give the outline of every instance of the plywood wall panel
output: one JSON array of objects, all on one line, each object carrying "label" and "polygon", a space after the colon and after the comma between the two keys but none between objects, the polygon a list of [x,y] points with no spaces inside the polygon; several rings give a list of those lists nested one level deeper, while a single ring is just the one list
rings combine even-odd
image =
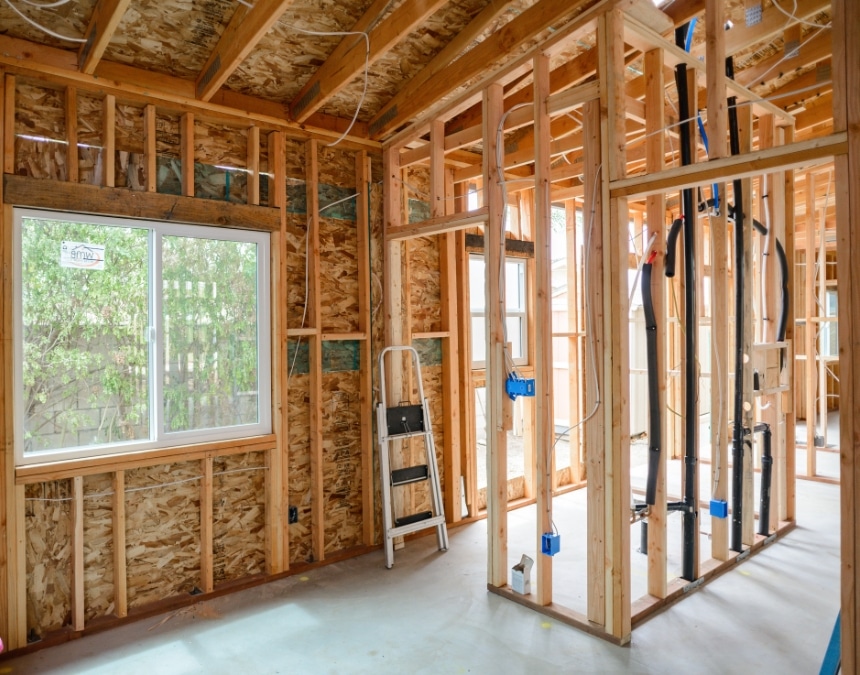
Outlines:
[{"label": "plywood wall panel", "polygon": [[186,595],[200,587],[200,483],[203,468],[198,460],[127,470],[126,475],[126,547],[129,609],[177,595]]},{"label": "plywood wall panel", "polygon": [[15,174],[42,179],[66,180],[67,174],[68,149],[66,144],[65,103],[63,90],[39,86],[19,79],[16,84],[15,147]]},{"label": "plywood wall panel", "polygon": [[325,524],[325,550],[327,554],[348,549],[362,544],[362,502],[361,461],[359,389],[360,383],[358,370],[323,374],[323,412],[322,417],[323,439],[323,508]]},{"label": "plywood wall panel", "polygon": [[266,455],[264,451],[213,458],[213,576],[215,585],[229,581],[259,574],[265,571],[265,500]]},{"label": "plywood wall panel", "polygon": [[72,480],[61,480],[25,486],[25,524],[27,596],[27,636],[42,637],[71,623],[71,567],[72,545]]},{"label": "plywood wall panel", "polygon": [[290,506],[298,510],[298,521],[290,525],[290,563],[307,562],[312,561],[310,444],[309,379],[307,375],[294,374],[289,381],[288,423],[289,431],[288,449],[289,453],[289,482],[288,489]]},{"label": "plywood wall panel", "polygon": [[84,521],[84,570],[85,616],[87,621],[97,617],[108,616],[114,612],[113,523],[112,525],[113,507],[112,474],[104,473],[84,477],[83,482],[84,501],[83,505]]}]

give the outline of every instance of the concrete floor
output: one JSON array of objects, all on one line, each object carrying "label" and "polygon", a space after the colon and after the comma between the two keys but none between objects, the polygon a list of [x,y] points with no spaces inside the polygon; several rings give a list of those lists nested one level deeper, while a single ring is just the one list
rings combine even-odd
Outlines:
[{"label": "concrete floor", "polygon": [[[48,673],[133,674],[382,673],[702,673],[818,673],[839,604],[839,487],[799,480],[798,529],[749,560],[637,628],[630,646],[618,648],[486,591],[486,524],[479,522],[451,530],[449,552],[435,552],[435,537],[427,536],[396,553],[394,569],[385,570],[381,551],[136,623],[0,663],[0,675]],[[578,565],[557,557],[553,567],[556,599],[574,608],[579,593],[562,591],[582,584]],[[511,541],[528,541],[534,520],[533,506],[510,514]],[[558,498],[559,502],[581,499],[582,491]],[[515,560],[523,550],[512,544],[510,557]],[[555,511],[562,518],[567,505]]]}]

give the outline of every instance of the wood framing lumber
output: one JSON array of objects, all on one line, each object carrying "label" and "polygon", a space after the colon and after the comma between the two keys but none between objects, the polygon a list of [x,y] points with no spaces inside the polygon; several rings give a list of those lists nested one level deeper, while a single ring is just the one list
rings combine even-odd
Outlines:
[{"label": "wood framing lumber", "polygon": [[[303,125],[288,120],[283,104],[223,89],[218,90],[207,102],[196,98],[194,82],[176,77],[155,73],[112,61],[101,62],[93,76],[78,72],[76,56],[61,49],[40,45],[21,39],[0,35],[0,64],[10,73],[43,79],[49,77],[61,86],[71,85],[97,95],[121,96],[123,101],[132,101],[145,104],[156,100],[181,112],[195,112],[205,116],[246,124],[249,120],[288,133],[291,137],[303,140],[312,137],[328,141],[339,138],[350,124],[350,120],[316,113]],[[379,150],[381,144],[367,138],[367,124],[357,120],[350,134],[343,139],[338,147],[351,149],[370,148]]]},{"label": "wood framing lumber", "polygon": [[72,482],[73,491],[72,508],[72,522],[73,526],[72,539],[72,626],[74,630],[83,630],[85,618],[84,549],[84,501],[83,476],[76,476]]},{"label": "wood framing lumber", "polygon": [[256,0],[251,7],[241,4],[237,7],[230,21],[197,78],[195,85],[196,97],[207,102],[224,83],[291,4],[294,0]]},{"label": "wood framing lumber", "polygon": [[279,230],[279,214],[276,210],[221,201],[209,200],[156,193],[135,192],[124,188],[112,188],[64,182],[45,181],[29,177],[8,174],[4,177],[7,202],[15,205],[69,211],[193,223],[273,232]]},{"label": "wood framing lumber", "polygon": [[[369,546],[375,544],[374,485],[374,446],[372,434],[373,404],[372,348],[370,339],[365,339],[360,346],[360,360],[359,405],[362,411],[360,427],[362,455],[361,471],[362,499],[362,539],[364,544]],[[359,310],[358,327],[365,336],[370,335],[372,328],[371,306],[370,227],[368,216],[370,205],[371,174],[370,161],[365,151],[358,151],[355,156],[356,189],[357,193],[356,212]]]},{"label": "wood framing lumber", "polygon": [[801,44],[797,55],[787,59],[782,51],[781,51],[749,68],[741,71],[737,75],[737,81],[747,87],[755,86],[780,77],[786,73],[813,64],[826,58],[830,55],[832,48],[830,31],[818,29],[818,32]]},{"label": "wood framing lumber", "polygon": [[[395,129],[431,104],[493,66],[502,58],[550,26],[561,22],[575,9],[574,5],[559,3],[537,3],[483,41],[463,56],[452,62],[442,62],[438,55],[425,69],[429,73],[423,77],[423,71],[406,85],[390,102],[385,105],[370,123],[371,138],[380,139],[391,129]],[[618,0],[602,0],[596,5],[585,12],[590,16],[594,16],[603,8],[614,5]]]},{"label": "wood framing lumber", "polygon": [[248,128],[247,139],[246,157],[247,179],[247,203],[250,205],[259,205],[260,199],[260,127],[253,125]]},{"label": "wood framing lumber", "polygon": [[115,161],[116,145],[115,141],[116,133],[116,97],[112,94],[108,94],[104,96],[103,105],[103,148],[102,152],[103,164],[103,186],[109,188],[115,187]]},{"label": "wood framing lumber", "polygon": [[203,475],[200,486],[200,572],[202,589],[204,593],[211,593],[214,588],[213,543],[213,459],[211,455],[203,459]]},{"label": "wood framing lumber", "polygon": [[491,160],[496,156],[497,135],[496,130],[502,118],[503,90],[501,84],[493,84],[484,92],[484,150],[483,177],[485,202],[488,208],[488,219],[485,228],[486,244],[484,252],[485,262],[485,290],[487,313],[487,357],[486,378],[487,400],[487,482],[488,552],[488,585],[500,587],[506,585],[508,577],[507,539],[507,435],[504,429],[503,401],[506,364],[503,352],[505,347],[504,328],[500,308],[504,302],[504,288],[498,280],[503,278],[504,262],[504,215],[506,198]]},{"label": "wood framing lumber", "polygon": [[[839,273],[838,295],[840,311],[839,332],[840,356],[840,408],[850,411],[858,410],[857,394],[860,390],[860,274],[854,265],[860,252],[860,99],[857,95],[860,85],[860,5],[852,0],[833,0],[834,130],[848,132],[849,154],[835,158],[837,219],[837,262]],[[857,492],[860,487],[860,421],[856,415],[847,415],[840,419],[841,589],[841,664],[842,672],[856,672],[860,666],[860,631],[857,626],[860,613],[860,510]]]},{"label": "wood framing lumber", "polygon": [[85,41],[81,46],[78,53],[79,67],[81,72],[92,75],[129,5],[132,0],[98,0],[93,9],[85,34]]},{"label": "wood framing lumber", "polygon": [[67,174],[66,178],[69,182],[77,183],[79,179],[78,136],[77,91],[74,87],[67,86],[65,90],[65,101],[66,149],[67,154],[66,161],[66,170]]},{"label": "wood framing lumber", "polygon": [[[401,106],[410,105],[411,110],[421,110],[428,102],[436,99],[442,93],[434,90],[440,80],[444,80],[449,67],[457,56],[482,34],[488,26],[500,16],[510,3],[510,0],[501,2],[490,3],[455,37],[385,105],[380,110],[370,123],[370,132],[374,138],[379,138],[390,129],[397,128],[406,116],[401,110]],[[417,97],[421,99],[417,106],[409,104]],[[459,86],[459,81],[454,86],[450,91]]]},{"label": "wood framing lumber", "polygon": [[157,169],[156,116],[156,109],[154,104],[149,104],[144,107],[144,155],[145,177],[145,190],[153,194],[157,189]]},{"label": "wood framing lumber", "polygon": [[418,223],[397,226],[386,229],[385,236],[386,241],[390,242],[401,241],[414,238],[452,232],[474,226],[486,222],[489,214],[488,207],[484,206],[471,211],[434,217]]},{"label": "wood framing lumber", "polygon": [[[550,179],[551,170],[549,149],[550,140],[549,58],[539,53],[534,60],[534,102],[535,169],[536,177],[534,194],[535,214],[534,230],[535,252],[535,325],[546,329],[537,330],[535,356],[535,419],[535,477],[537,508],[536,536],[536,551],[541,552],[543,535],[553,533],[552,516],[552,490],[554,435],[552,332],[551,210]],[[537,577],[537,602],[542,605],[551,604],[553,595],[552,570],[553,556],[539,554],[536,567]]]},{"label": "wood framing lumber", "polygon": [[348,34],[302,88],[290,104],[290,114],[295,121],[302,122],[351,82],[364,68],[368,68],[448,1],[446,0],[406,0],[371,29],[370,24],[377,19],[389,3],[380,0],[359,20],[359,24],[367,23],[365,27],[351,32],[356,33],[365,33],[367,37]]},{"label": "wood framing lumber", "polygon": [[[665,264],[666,244],[666,215],[665,194],[650,195],[647,200],[647,220],[648,232],[656,237],[652,249],[656,256],[652,265],[651,288],[654,317],[657,328],[658,355],[656,372],[648,375],[657,379],[661,428],[666,429],[666,340],[667,332]],[[640,526],[648,528],[648,594],[660,598],[665,598],[667,593],[668,514],[666,484],[667,478],[668,454],[664,440],[656,481],[655,504],[650,507],[647,521]],[[658,48],[644,53],[644,75],[646,82],[646,105],[651,112],[646,117],[646,169],[650,172],[661,171],[665,165],[665,108],[663,104],[665,89],[663,56]],[[649,440],[655,437],[658,430],[648,428]]]},{"label": "wood framing lumber", "polygon": [[118,470],[113,473],[112,480],[112,513],[111,521],[113,529],[113,545],[114,599],[114,612],[117,617],[121,618],[126,616],[128,612],[127,583],[126,544],[125,484],[125,471]]},{"label": "wood framing lumber", "polygon": [[834,155],[844,154],[848,148],[846,132],[838,132],[828,136],[738,155],[696,164],[688,167],[676,167],[653,174],[639,176],[613,181],[611,188],[613,196],[639,197],[675,189],[739,177],[750,177],[768,170],[810,167],[829,160]]}]

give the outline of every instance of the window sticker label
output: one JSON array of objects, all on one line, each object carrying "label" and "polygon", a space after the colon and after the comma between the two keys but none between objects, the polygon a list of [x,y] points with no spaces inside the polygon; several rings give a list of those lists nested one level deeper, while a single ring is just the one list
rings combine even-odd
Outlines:
[{"label": "window sticker label", "polygon": [[61,245],[60,258],[60,266],[70,268],[101,270],[105,270],[105,246],[79,242],[63,241]]}]

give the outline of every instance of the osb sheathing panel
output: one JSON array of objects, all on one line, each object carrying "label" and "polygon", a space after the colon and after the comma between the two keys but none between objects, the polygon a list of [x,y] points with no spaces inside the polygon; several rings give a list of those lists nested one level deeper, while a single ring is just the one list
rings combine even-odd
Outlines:
[{"label": "osb sheathing panel", "polygon": [[[46,5],[49,3],[34,3],[30,5],[12,0],[15,7],[30,19],[60,35],[75,38],[82,38],[89,22],[96,0],[78,0],[54,7],[44,7],[32,6],[38,4]],[[6,3],[0,3],[0,34],[6,35],[69,50],[71,42],[53,37],[23,19]]]},{"label": "osb sheathing panel", "polygon": [[180,115],[158,111],[156,117],[156,155],[175,158],[180,158],[182,143],[180,125],[181,120]]},{"label": "osb sheathing panel", "polygon": [[412,332],[441,331],[440,263],[437,236],[411,239],[408,243],[409,265],[410,302],[412,318]]},{"label": "osb sheathing panel", "polygon": [[349,31],[370,4],[370,0],[298,0],[289,6],[279,20],[259,42],[224,85],[229,89],[276,101],[290,102],[343,38],[338,36],[309,35],[301,33],[299,29],[306,31],[328,32]]},{"label": "osb sheathing panel", "polygon": [[[508,502],[523,498],[525,495],[525,481],[523,476],[516,476],[518,477],[509,478],[507,482],[507,496]],[[485,510],[487,506],[486,495],[486,488],[480,488],[478,491],[478,511]]]},{"label": "osb sheathing panel", "polygon": [[72,485],[70,479],[29,485],[25,487],[26,571],[27,605],[27,632],[41,637],[68,624],[71,618],[71,574],[73,518]]},{"label": "osb sheathing panel", "polygon": [[306,294],[306,272],[305,268],[307,247],[307,217],[303,214],[288,213],[286,218],[287,286],[287,322],[289,328],[298,328],[302,327],[304,317],[304,326],[309,325],[305,314]]},{"label": "osb sheathing panel", "polygon": [[194,80],[202,69],[233,14],[240,5],[233,0],[134,0],[127,9],[105,52],[104,59],[133,65],[143,69]]},{"label": "osb sheathing panel", "polygon": [[[230,179],[226,168],[245,168],[247,164],[247,130],[233,128],[228,126],[196,121],[194,128],[195,196],[207,198],[222,199],[229,197],[229,201],[247,203],[247,178],[243,172],[229,172]],[[201,164],[207,168],[202,170]]]},{"label": "osb sheathing panel", "polygon": [[127,470],[126,475],[126,543],[128,606],[132,608],[173,596],[190,594],[200,583],[200,497],[202,469],[199,460]]},{"label": "osb sheathing panel", "polygon": [[355,222],[320,218],[320,274],[322,301],[322,327],[324,332],[352,332],[358,330],[359,306],[357,236]]},{"label": "osb sheathing panel", "polygon": [[285,244],[287,253],[287,285],[288,289],[287,320],[289,328],[297,328],[301,326],[305,302],[305,271],[307,218],[306,214],[293,212],[298,208],[289,202],[289,187],[305,183],[306,143],[285,139],[285,171],[288,189],[287,200],[287,235]]},{"label": "osb sheathing panel", "polygon": [[266,455],[263,451],[217,457],[213,461],[213,577],[216,585],[225,582],[265,572],[265,545]]},{"label": "osb sheathing panel", "polygon": [[143,156],[145,140],[144,135],[144,112],[143,107],[117,102],[116,111],[115,142],[116,146],[115,187],[126,187],[136,190],[144,190],[146,185],[146,166]]},{"label": "osb sheathing panel", "polygon": [[[357,234],[355,221],[327,217],[333,215],[338,207],[333,208],[320,218],[320,273],[322,300],[322,327],[324,332],[352,332],[358,330],[359,309],[358,285]],[[319,162],[318,179],[321,191],[335,187],[340,189],[326,199],[321,198],[321,206],[342,198],[355,190],[355,154],[335,148],[321,147],[319,151]]]},{"label": "osb sheathing panel", "polygon": [[325,527],[325,553],[333,553],[357,546],[362,543],[362,498],[360,429],[361,415],[359,404],[359,371],[328,373],[323,376],[323,464],[323,504]]},{"label": "osb sheathing panel", "polygon": [[288,482],[289,504],[298,509],[298,522],[289,525],[290,547],[290,563],[312,561],[311,499],[310,445],[309,376],[294,374],[289,381],[288,421],[289,435],[289,477]]},{"label": "osb sheathing panel", "polygon": [[84,506],[84,570],[85,616],[87,621],[97,617],[107,616],[114,612],[114,574],[113,559],[114,555],[113,530],[113,490],[111,474],[99,474],[83,477]]},{"label": "osb sheathing panel", "polygon": [[94,185],[101,185],[103,181],[103,167],[104,103],[102,99],[82,95],[78,92],[77,103],[77,124],[79,175],[79,182]]},{"label": "osb sheathing panel", "polygon": [[16,85],[15,144],[15,174],[42,179],[67,180],[67,156],[64,91],[37,86],[24,81],[18,81]]}]

